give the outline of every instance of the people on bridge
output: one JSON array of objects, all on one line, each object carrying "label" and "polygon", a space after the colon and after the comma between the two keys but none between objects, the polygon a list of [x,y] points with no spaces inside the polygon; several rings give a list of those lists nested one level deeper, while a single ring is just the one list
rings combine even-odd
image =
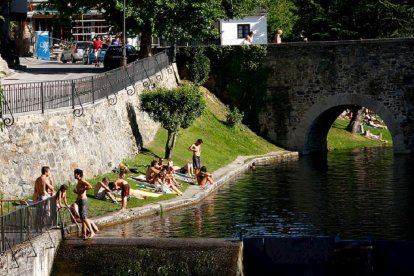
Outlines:
[{"label": "people on bridge", "polygon": [[281,37],[283,33],[283,31],[279,29],[279,31],[278,29],[274,37],[274,41],[272,41],[276,44],[281,44],[282,42],[282,37]]}]

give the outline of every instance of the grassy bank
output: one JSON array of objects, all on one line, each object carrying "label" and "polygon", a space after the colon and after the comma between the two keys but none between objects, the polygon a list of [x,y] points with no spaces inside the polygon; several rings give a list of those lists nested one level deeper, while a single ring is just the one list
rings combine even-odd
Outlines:
[{"label": "grassy bank", "polygon": [[337,119],[332,126],[328,134],[328,150],[344,149],[359,148],[365,147],[386,146],[392,146],[392,140],[391,135],[388,129],[383,129],[375,128],[364,126],[364,129],[369,130],[372,134],[379,135],[381,132],[383,138],[387,143],[375,140],[369,139],[359,134],[353,135],[344,129],[348,126],[349,121],[341,119]]},{"label": "grassy bank", "polygon": [[[278,150],[282,150],[264,139],[258,136],[245,126],[241,125],[235,128],[228,127],[225,122],[226,108],[215,96],[204,90],[205,99],[207,104],[207,109],[201,117],[200,116],[190,128],[180,131],[175,149],[173,153],[172,159],[175,165],[181,166],[192,160],[192,153],[187,149],[196,139],[201,138],[204,142],[202,146],[202,164],[206,166],[211,172],[230,163],[239,155],[256,155]],[[134,158],[129,160],[123,160],[130,168],[138,167],[142,173],[145,173],[145,168],[140,165],[148,164],[153,160],[164,156],[164,150],[166,139],[166,130],[160,129],[155,139],[151,144],[145,145],[145,149],[138,155]],[[93,192],[91,189],[88,193],[90,200],[90,217],[101,215],[119,209],[119,205],[112,203],[108,200],[104,201],[92,198]],[[165,200],[175,197],[175,195],[167,194],[157,198],[136,199],[132,197],[128,203],[128,207],[138,207],[152,202]],[[110,172],[106,174],[97,176],[88,180],[93,186],[105,176],[109,177],[111,181],[117,180],[117,174]],[[68,201],[71,203],[75,201],[75,195],[72,191],[73,185],[68,192]],[[137,189],[134,181],[128,179],[132,189]],[[185,190],[188,184],[183,183],[181,190]]]}]

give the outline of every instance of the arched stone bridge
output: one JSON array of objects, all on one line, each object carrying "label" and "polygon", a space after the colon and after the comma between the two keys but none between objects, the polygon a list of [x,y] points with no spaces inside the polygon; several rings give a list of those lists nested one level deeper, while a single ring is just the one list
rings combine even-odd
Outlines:
[{"label": "arched stone bridge", "polygon": [[270,69],[268,81],[268,103],[259,119],[261,132],[271,140],[288,149],[298,151],[304,154],[323,151],[327,151],[327,134],[332,124],[341,112],[352,105],[363,106],[375,112],[384,120],[392,135],[395,153],[414,153],[414,39],[391,39],[325,42],[318,42],[283,44],[269,46],[266,64]]}]

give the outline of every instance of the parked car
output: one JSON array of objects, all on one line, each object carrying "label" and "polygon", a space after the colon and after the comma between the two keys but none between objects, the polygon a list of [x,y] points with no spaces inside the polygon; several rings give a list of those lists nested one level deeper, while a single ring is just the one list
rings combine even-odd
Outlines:
[{"label": "parked car", "polygon": [[[109,46],[104,57],[104,69],[107,70],[120,67],[121,66],[122,56],[122,46],[118,46],[113,45]],[[126,49],[127,63],[130,63],[138,59],[138,53],[134,47],[130,45],[126,45]]]},{"label": "parked car", "polygon": [[78,61],[83,60],[83,56],[86,49],[91,47],[92,46],[92,42],[82,41],[72,42],[68,47],[65,47],[61,55],[61,59],[60,59],[64,64],[68,61],[72,61],[72,63],[76,63],[76,61]]},{"label": "parked car", "polygon": [[[83,64],[90,64],[94,63],[96,59],[95,52],[92,46],[84,52],[83,59]],[[104,57],[109,46],[107,44],[103,44],[101,49],[100,52],[99,61],[102,62],[104,61]]]}]

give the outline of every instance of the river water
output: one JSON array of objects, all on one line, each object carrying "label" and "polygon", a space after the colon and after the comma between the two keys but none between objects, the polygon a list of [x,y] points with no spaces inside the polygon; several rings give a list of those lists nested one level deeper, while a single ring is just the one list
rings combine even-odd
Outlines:
[{"label": "river water", "polygon": [[207,237],[236,238],[242,235],[276,236],[281,237],[314,236],[332,236],[339,233],[343,239],[365,239],[369,237],[375,239],[414,240],[414,181],[414,160],[413,156],[393,155],[392,148],[368,148],[343,151],[334,151],[324,155],[303,156],[298,160],[257,167],[256,171],[247,173],[230,182],[200,204],[183,209],[167,212],[161,216],[145,218],[103,229],[98,236],[121,237]]}]

